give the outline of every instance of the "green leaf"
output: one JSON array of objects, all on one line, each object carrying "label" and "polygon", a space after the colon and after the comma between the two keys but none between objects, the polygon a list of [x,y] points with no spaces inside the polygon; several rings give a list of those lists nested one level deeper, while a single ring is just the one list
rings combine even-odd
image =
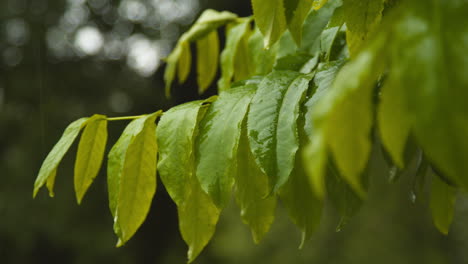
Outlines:
[{"label": "green leaf", "polygon": [[219,43],[218,32],[215,30],[210,33],[206,36],[196,41],[197,53],[197,67],[198,73],[197,77],[198,85],[198,90],[199,94],[204,93],[216,76],[218,64],[219,50]]},{"label": "green leaf", "polygon": [[[334,162],[331,161],[327,163],[326,174],[326,190],[327,196],[332,204],[338,211],[340,215],[340,221],[337,227],[338,231],[342,229],[358,211],[362,204],[362,200],[355,192],[348,183],[343,180],[343,176],[339,172],[339,171]],[[362,177],[366,177],[368,175],[362,175]]]},{"label": "green leaf", "polygon": [[60,139],[49,153],[43,163],[40,169],[34,185],[33,196],[34,198],[42,186],[47,183],[47,186],[49,190],[49,194],[52,198],[54,195],[53,189],[56,173],[57,168],[60,162],[78,135],[81,129],[87,124],[88,118],[80,118],[69,125],[65,130],[61,138]]},{"label": "green leaf", "polygon": [[249,32],[250,23],[250,19],[245,19],[244,21],[228,29],[226,39],[226,46],[221,55],[221,77],[218,81],[218,90],[223,91],[229,89],[231,81],[234,75],[234,62],[237,50],[240,42],[245,34]]},{"label": "green leaf", "polygon": [[269,196],[268,177],[261,170],[256,163],[250,148],[246,129],[247,123],[245,119],[241,133],[237,155],[237,172],[235,180],[236,201],[240,208],[243,222],[251,228],[253,239],[255,243],[259,243],[269,230],[275,218],[276,202],[276,195]]},{"label": "green leaf", "polygon": [[157,138],[159,149],[159,155],[158,170],[162,181],[166,189],[174,202],[178,205],[182,204],[186,198],[188,185],[186,183],[193,173],[194,167],[193,155],[194,135],[197,124],[197,118],[203,101],[193,101],[172,108],[163,114],[157,126]]},{"label": "green leaf", "polygon": [[210,195],[215,203],[219,208],[223,208],[227,203],[231,197],[230,193],[234,182],[234,178],[236,171],[236,160],[240,134],[241,134],[241,125],[256,89],[255,85],[235,88],[221,93],[217,101],[212,104],[200,124],[200,133],[197,138],[196,147],[196,152],[197,164],[196,173],[203,190]]},{"label": "green leaf", "polygon": [[402,70],[411,70],[398,67],[394,67],[388,78],[385,82],[381,92],[381,100],[378,111],[378,122],[381,139],[383,144],[395,163],[400,169],[404,167],[404,153],[407,140],[410,133],[411,125],[412,122],[410,113],[408,108],[407,99],[405,98],[406,88],[401,82],[400,76],[403,74]]},{"label": "green leaf", "polygon": [[433,220],[435,225],[440,232],[446,235],[448,234],[450,226],[452,222],[453,217],[456,198],[456,190],[454,187],[450,186],[440,179],[436,174],[431,171],[432,177],[431,192],[430,207],[432,215]]},{"label": "green leaf", "polygon": [[252,32],[249,27],[240,40],[237,46],[237,49],[234,58],[234,81],[244,80],[254,75],[256,70],[256,66],[252,62],[252,57],[250,57],[250,53],[249,48],[248,41]]},{"label": "green leaf", "polygon": [[290,70],[295,71],[306,74],[311,73],[313,69],[314,69],[318,62],[318,56],[314,56],[307,54],[301,53],[297,53],[293,55],[288,55],[277,60],[276,64],[274,69],[278,71],[283,70]]},{"label": "green leaf", "polygon": [[128,241],[135,233],[144,221],[150,209],[153,197],[156,191],[156,175],[157,153],[157,146],[155,130],[156,130],[155,120],[163,111],[158,111],[156,113],[146,116],[141,130],[131,141],[126,152],[122,171],[120,177],[120,185],[115,220],[118,224],[121,234],[118,246],[122,245]]},{"label": "green leaf", "polygon": [[186,199],[182,204],[178,206],[179,226],[183,238],[189,247],[188,254],[188,263],[192,262],[200,253],[207,244],[213,235],[215,231],[220,212],[211,199],[201,188],[196,177],[190,177],[187,183],[188,187],[188,191]]},{"label": "green leaf", "polygon": [[169,194],[177,205],[178,209],[180,231],[184,240],[189,247],[188,256],[189,262],[193,261],[207,244],[213,235],[219,216],[219,211],[209,196],[202,190],[195,174],[194,140],[198,132],[198,127],[197,122],[203,117],[206,110],[202,103],[210,103],[215,99],[213,97],[203,101],[196,101],[177,106],[171,109],[163,115],[157,129],[160,158],[158,169],[161,179]]},{"label": "green leaf", "polygon": [[184,43],[181,43],[181,52],[178,63],[178,74],[179,82],[180,84],[185,82],[190,72],[191,66],[192,57],[191,55],[190,44],[186,42],[182,42]]},{"label": "green leaf", "polygon": [[343,61],[336,61],[332,62],[319,64],[318,69],[315,75],[314,80],[315,86],[317,87],[306,103],[305,106],[306,108],[304,129],[307,136],[309,145],[304,149],[303,154],[304,164],[314,191],[319,198],[323,199],[325,195],[325,178],[327,154],[324,136],[322,131],[315,131],[312,117],[314,108],[317,104],[327,92],[332,83],[343,64]]},{"label": "green leaf", "polygon": [[167,65],[164,74],[165,89],[165,93],[166,97],[170,97],[171,89],[171,85],[175,77],[177,69],[178,62],[181,54],[182,52],[182,47],[181,45],[177,45],[174,49],[169,55],[166,59]]},{"label": "green leaf", "polygon": [[129,123],[114,146],[113,146],[108,155],[107,176],[108,191],[109,199],[109,204],[110,210],[114,218],[114,229],[118,227],[115,219],[119,196],[121,181],[121,175],[123,170],[126,154],[129,146],[134,137],[139,134],[142,130],[144,126],[145,122],[149,115],[141,118],[136,119]]},{"label": "green leaf", "polygon": [[360,177],[364,170],[370,156],[371,146],[370,134],[373,122],[373,105],[372,100],[375,83],[384,70],[385,62],[378,55],[384,47],[385,39],[381,38],[369,48],[362,52],[352,61],[343,67],[334,81],[332,88],[314,108],[314,126],[320,139],[326,141],[322,146],[328,148],[332,153],[338,167],[343,176],[361,197],[365,196]]},{"label": "green leaf", "polygon": [[332,27],[324,30],[321,36],[321,50],[325,55],[325,61],[329,61],[332,52],[332,48],[336,38],[340,29],[340,27]]},{"label": "green leaf", "polygon": [[106,116],[100,115],[93,115],[88,121],[86,126],[82,134],[78,147],[74,171],[74,183],[76,196],[78,204],[80,204],[86,192],[97,175],[102,164],[107,140],[107,121]]},{"label": "green leaf", "polygon": [[283,0],[252,0],[252,4],[255,21],[256,24],[262,33],[264,37],[264,46],[267,48],[271,47],[279,39],[286,29],[286,23],[285,10],[283,4]]},{"label": "green leaf", "polygon": [[[408,3],[401,9],[403,13],[398,21],[393,24],[394,35],[398,36],[392,54],[392,68],[401,67],[402,74],[398,76],[405,87],[405,93],[413,122],[412,127],[415,137],[425,154],[434,166],[451,181],[468,190],[468,164],[465,158],[468,154],[468,143],[465,139],[468,132],[468,110],[466,104],[468,81],[466,73],[468,62],[463,54],[467,43],[468,31],[468,23],[465,17],[468,3],[450,0],[448,1],[434,1],[426,4],[419,1]],[[451,30],[442,30],[449,27]]]},{"label": "green leaf", "polygon": [[278,45],[274,45],[268,49],[265,49],[263,45],[263,37],[257,26],[250,36],[248,41],[249,55],[251,64],[249,68],[255,69],[252,75],[265,75],[269,73],[273,68],[275,61],[278,49]]},{"label": "green leaf", "polygon": [[328,23],[334,12],[336,8],[340,7],[342,4],[342,0],[334,0],[326,3],[321,9],[317,10],[313,10],[310,12],[305,20],[302,30],[302,40],[300,48],[301,51],[311,54],[315,54],[316,52],[320,51],[320,36]]},{"label": "green leaf", "polygon": [[[294,167],[288,180],[280,190],[279,194],[292,220],[302,231],[302,239],[299,247],[302,248],[304,244],[311,236],[314,231],[317,227],[320,221],[323,205],[322,201],[319,200],[315,194],[310,183],[305,170],[305,165],[301,156],[303,148],[308,140],[304,130],[304,115],[301,115],[297,121],[297,125],[294,123],[290,124],[294,129],[296,133],[293,133],[296,137],[289,148],[291,150],[295,149],[292,159],[287,161],[293,162]],[[289,115],[295,116],[294,121],[298,118],[299,107],[295,106],[296,109],[294,113]],[[295,101],[296,105],[300,101]]]},{"label": "green leaf", "polygon": [[[277,160],[278,124],[281,109],[294,99],[285,100],[285,94],[289,92],[292,99],[295,91],[300,92],[303,88],[308,86],[309,76],[290,71],[277,71],[267,75],[259,85],[257,92],[252,101],[251,107],[248,116],[248,135],[251,148],[257,162],[263,172],[267,174],[270,180],[269,185],[277,190],[286,180],[292,167],[283,168],[279,171]],[[279,133],[287,133],[285,130]],[[284,140],[281,137],[280,141]]]},{"label": "green leaf", "polygon": [[384,8],[384,4],[386,0],[345,0],[343,4],[343,14],[347,28],[347,42],[351,56],[355,56],[360,51],[364,43],[366,43],[369,35],[373,32],[380,23],[382,16],[382,12]]},{"label": "green leaf", "polygon": [[298,126],[297,124],[300,112],[300,106],[305,98],[310,81],[313,77],[313,74],[309,74],[295,80],[287,90],[282,101],[277,120],[276,137],[277,140],[276,145],[277,176],[276,187],[276,191],[281,186],[286,183],[295,165],[302,165],[296,163],[296,153],[299,148],[299,137]]},{"label": "green leaf", "polygon": [[298,46],[300,46],[302,38],[302,28],[304,21],[306,18],[313,5],[314,0],[290,0],[284,2],[285,6],[285,13],[289,31],[291,32],[291,34]]}]

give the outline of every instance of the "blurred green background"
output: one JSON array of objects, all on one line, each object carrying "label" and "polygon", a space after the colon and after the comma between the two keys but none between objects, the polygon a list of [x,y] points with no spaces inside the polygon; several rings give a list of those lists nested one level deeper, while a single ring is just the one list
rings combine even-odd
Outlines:
[{"label": "blurred green background", "polygon": [[[250,0],[0,0],[0,263],[185,263],[186,248],[178,232],[176,208],[160,183],[150,214],[142,227],[128,244],[121,248],[115,248],[116,239],[112,230],[112,220],[107,204],[105,173],[103,169],[80,207],[75,202],[72,183],[72,176],[75,146],[59,168],[55,198],[51,200],[43,190],[35,200],[31,199],[33,183],[41,163],[68,123],[80,117],[98,113],[114,116],[130,115],[152,112],[198,98],[194,73],[187,83],[177,88],[171,101],[165,98],[162,78],[163,68],[161,59],[167,56],[179,36],[204,9],[230,10],[242,16],[251,15]],[[454,223],[448,236],[439,234],[431,222],[430,214],[424,204],[411,201],[411,177],[404,177],[397,183],[389,184],[385,173],[379,173],[371,181],[371,193],[367,203],[343,230],[336,232],[338,213],[328,205],[318,231],[302,250],[298,249],[300,235],[280,205],[272,230],[260,245],[254,245],[248,229],[241,221],[237,207],[233,204],[224,211],[213,240],[195,263],[435,263],[468,263],[468,210],[468,200],[464,194],[459,197]],[[109,145],[114,143],[126,124],[112,122],[109,127],[110,132]],[[204,97],[216,92],[213,86]]]}]

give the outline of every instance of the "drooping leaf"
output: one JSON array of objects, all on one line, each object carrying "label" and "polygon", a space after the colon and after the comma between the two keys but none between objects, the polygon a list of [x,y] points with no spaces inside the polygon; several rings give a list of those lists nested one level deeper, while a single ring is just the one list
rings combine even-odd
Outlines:
[{"label": "drooping leaf", "polygon": [[218,34],[216,30],[214,30],[206,36],[196,41],[197,53],[197,69],[198,73],[197,77],[198,85],[198,90],[199,94],[204,93],[216,76],[218,64],[219,52],[219,41]]},{"label": "drooping leaf", "polygon": [[181,45],[177,45],[174,49],[169,55],[166,59],[166,63],[167,63],[164,74],[165,89],[165,93],[166,97],[170,97],[172,83],[176,75],[177,67],[180,56],[182,52],[182,47]]},{"label": "drooping leaf", "polygon": [[268,49],[264,48],[263,41],[263,37],[257,26],[255,29],[249,38],[248,43],[250,61],[248,61],[252,64],[248,67],[254,69],[251,75],[265,75],[269,73],[273,68],[275,61],[278,49],[278,45],[276,44],[269,48]]},{"label": "drooping leaf", "polygon": [[250,25],[250,19],[245,19],[244,21],[228,29],[226,39],[226,46],[221,55],[221,77],[218,81],[218,90],[223,91],[229,89],[231,81],[234,75],[234,60],[239,44],[246,33],[248,33]]},{"label": "drooping leaf", "polygon": [[252,0],[252,4],[255,21],[256,24],[262,33],[264,37],[264,46],[268,48],[278,41],[281,36],[286,29],[287,25],[285,14],[285,10],[283,4],[283,0]]},{"label": "drooping leaf", "polygon": [[163,183],[171,197],[177,205],[178,209],[180,231],[184,240],[189,247],[188,256],[188,262],[193,261],[207,244],[214,233],[216,224],[218,220],[220,212],[209,196],[202,190],[195,173],[194,141],[198,133],[198,122],[204,115],[206,110],[202,103],[214,102],[215,96],[204,101],[195,101],[178,106],[171,109],[163,115],[157,129],[160,158],[158,169]]},{"label": "drooping leaf", "polygon": [[197,138],[196,147],[197,166],[196,170],[196,174],[203,190],[210,195],[215,203],[219,208],[223,208],[229,200],[231,191],[234,181],[236,170],[236,160],[240,134],[241,134],[241,125],[256,89],[256,85],[249,85],[228,90],[221,93],[218,99],[211,105],[199,126],[200,132]]},{"label": "drooping leaf", "polygon": [[180,84],[185,82],[189,75],[191,68],[192,57],[191,53],[190,44],[187,42],[185,42],[181,44],[181,51],[179,59],[177,66],[178,66],[178,76],[179,82]]},{"label": "drooping leaf", "polygon": [[139,133],[133,137],[126,152],[123,167],[120,176],[120,185],[116,211],[115,220],[118,224],[120,233],[120,238],[118,246],[122,245],[128,241],[135,233],[144,221],[150,209],[153,197],[156,191],[156,173],[157,151],[157,146],[155,130],[156,130],[155,120],[163,111],[159,111],[144,118],[145,119],[143,127]]},{"label": "drooping leaf", "polygon": [[107,174],[107,179],[109,200],[109,204],[110,210],[114,218],[114,229],[118,227],[115,217],[118,203],[121,181],[121,175],[123,170],[126,154],[129,146],[134,137],[139,134],[142,130],[144,126],[145,122],[149,115],[136,119],[129,123],[123,132],[118,140],[114,145],[110,151],[108,155]]},{"label": "drooping leaf", "polygon": [[307,16],[313,5],[314,0],[291,0],[283,2],[285,5],[286,19],[289,31],[291,32],[291,34],[298,46],[300,46],[302,38],[302,28],[304,21]]},{"label": "drooping leaf", "polygon": [[87,124],[88,118],[80,118],[69,125],[65,130],[62,136],[47,156],[42,165],[39,172],[34,185],[33,197],[35,197],[42,186],[47,183],[47,186],[49,190],[49,194],[52,198],[54,195],[53,188],[56,175],[57,168],[60,162],[78,135],[81,129]]},{"label": "drooping leaf", "polygon": [[327,162],[326,175],[326,190],[327,196],[331,203],[336,209],[340,215],[340,222],[338,223],[337,230],[341,230],[359,210],[362,204],[362,200],[355,192],[347,182],[345,181],[333,161]]},{"label": "drooping leaf", "polygon": [[[296,165],[302,165],[296,162],[296,153],[299,148],[299,138],[298,125],[297,125],[300,112],[300,106],[305,98],[310,81],[313,77],[313,74],[307,74],[291,84],[292,87],[287,89],[283,98],[279,112],[277,121],[276,138],[277,139],[276,146],[277,177],[276,188],[277,189],[288,181],[289,176]],[[296,171],[298,174],[303,172]]]},{"label": "drooping leaf", "polygon": [[241,215],[243,222],[247,224],[251,229],[254,242],[259,243],[264,236],[269,230],[275,218],[276,202],[276,196],[272,195],[267,197],[269,193],[268,178],[261,170],[258,166],[251,152],[247,135],[246,123],[244,119],[237,155],[237,172],[235,180],[236,200],[241,210]]},{"label": "drooping leaf", "polygon": [[86,192],[98,173],[102,163],[107,140],[107,120],[105,116],[99,115],[94,115],[88,120],[87,125],[82,133],[78,148],[75,164],[74,183],[76,196],[78,204],[80,204]]},{"label": "drooping leaf", "polygon": [[[403,86],[408,87],[405,91],[410,113],[414,121],[412,127],[415,137],[425,154],[434,166],[451,181],[461,186],[466,190],[468,186],[468,164],[465,158],[468,154],[468,143],[465,139],[468,129],[468,110],[466,104],[468,81],[466,73],[468,62],[463,54],[467,43],[468,25],[465,16],[468,6],[465,1],[435,1],[428,3],[416,1],[409,2],[402,6],[402,14],[396,22],[392,24],[394,28],[394,35],[398,37],[394,49],[394,58],[391,63],[392,69],[398,67],[402,69],[399,77]],[[450,30],[440,30],[443,28],[450,28]],[[404,69],[412,69],[406,73]]]},{"label": "drooping leaf", "polygon": [[323,206],[323,202],[318,199],[314,192],[306,173],[304,161],[301,157],[304,147],[308,140],[308,139],[304,130],[304,113],[297,120],[298,125],[292,124],[296,131],[296,144],[298,143],[300,147],[292,158],[293,158],[294,167],[288,180],[280,190],[279,193],[282,200],[292,220],[302,231],[302,239],[299,247],[302,248],[304,244],[311,236],[314,231],[317,227],[320,221]]},{"label": "drooping leaf", "polygon": [[432,175],[431,193],[430,206],[431,211],[433,220],[435,225],[440,232],[446,235],[448,234],[450,226],[452,222],[453,217],[456,198],[456,189],[443,181],[432,171],[430,171]]},{"label": "drooping leaf", "polygon": [[188,192],[186,198],[182,204],[178,206],[179,226],[183,238],[189,247],[188,254],[188,263],[192,262],[200,253],[207,244],[213,235],[215,231],[220,212],[209,196],[201,188],[196,177],[190,177],[188,183]]},{"label": "drooping leaf", "polygon": [[[315,133],[320,139],[325,141],[322,147],[327,147],[332,154],[341,173],[359,195],[364,197],[365,193],[362,187],[360,177],[364,170],[368,161],[371,149],[370,135],[373,119],[372,97],[375,83],[384,70],[385,62],[378,55],[385,43],[384,38],[380,38],[370,47],[361,53],[352,61],[343,67],[334,81],[332,88],[314,108],[314,121]],[[313,177],[321,177],[317,175]]]},{"label": "drooping leaf", "polygon": [[270,180],[269,185],[276,190],[287,180],[288,172],[293,168],[281,168],[286,170],[279,174],[277,162],[278,122],[281,108],[286,101],[284,96],[290,89],[292,94],[296,90],[300,91],[304,86],[308,86],[309,76],[290,71],[276,71],[266,76],[260,84],[256,93],[252,101],[252,105],[248,114],[248,133],[250,146],[257,162],[263,172],[267,174]]},{"label": "drooping leaf", "polygon": [[237,46],[237,49],[235,53],[234,60],[234,81],[244,80],[255,75],[256,67],[252,61],[252,57],[250,57],[250,54],[248,42],[250,37],[252,33],[250,26],[240,40]]},{"label": "drooping leaf", "polygon": [[320,51],[320,36],[333,14],[336,8],[340,7],[342,4],[342,0],[334,0],[326,3],[323,7],[318,10],[313,10],[310,12],[305,20],[302,30],[302,40],[300,48],[301,51],[311,54],[314,54]]},{"label": "drooping leaf", "polygon": [[343,3],[343,14],[347,28],[347,42],[351,55],[355,56],[362,47],[367,40],[370,33],[371,34],[380,23],[382,16],[382,12],[384,8],[384,4],[386,0],[345,0]]},{"label": "drooping leaf", "polygon": [[178,205],[184,202],[188,186],[186,183],[193,173],[193,162],[192,157],[194,133],[197,123],[196,123],[202,101],[193,101],[172,108],[163,114],[158,124],[157,129],[159,152],[158,172],[165,187],[174,202]]},{"label": "drooping leaf", "polygon": [[332,62],[319,64],[314,80],[316,88],[310,96],[305,105],[306,109],[304,130],[307,136],[309,145],[304,149],[303,154],[304,163],[312,186],[317,196],[322,199],[325,197],[325,183],[326,161],[327,154],[324,136],[320,130],[316,131],[313,126],[313,110],[319,100],[325,95],[343,64],[343,61]]},{"label": "drooping leaf", "polygon": [[400,67],[393,67],[392,72],[386,80],[381,92],[381,102],[378,111],[378,119],[379,129],[382,141],[383,144],[395,163],[400,169],[404,167],[404,151],[411,127],[411,116],[408,109],[407,99],[405,98],[406,88],[401,82],[400,77],[403,69],[405,71],[411,69],[404,69]]}]

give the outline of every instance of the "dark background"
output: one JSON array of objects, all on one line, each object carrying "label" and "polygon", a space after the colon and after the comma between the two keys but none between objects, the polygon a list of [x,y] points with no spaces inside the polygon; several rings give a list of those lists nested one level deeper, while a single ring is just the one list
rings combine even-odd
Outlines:
[{"label": "dark background", "polygon": [[[33,183],[42,161],[59,137],[68,123],[80,117],[98,113],[114,116],[134,115],[152,112],[198,98],[194,73],[187,83],[174,88],[174,96],[169,100],[165,98],[162,78],[164,65],[159,61],[168,54],[179,36],[204,9],[229,10],[243,16],[252,14],[249,0],[129,0],[0,0],[0,263],[185,263],[186,247],[178,233],[176,208],[160,183],[150,214],[145,223],[130,242],[122,248],[115,248],[116,239],[112,230],[112,218],[108,209],[104,168],[88,192],[81,206],[76,205],[73,191],[72,176],[75,145],[59,167],[56,188],[56,197],[51,200],[43,190],[34,201],[31,196]],[[388,184],[387,175],[377,175],[372,180],[372,190],[368,201],[354,219],[340,232],[334,231],[338,220],[337,213],[328,206],[316,236],[299,251],[299,232],[287,218],[284,210],[280,207],[272,230],[260,245],[254,245],[247,227],[242,224],[237,207],[232,205],[224,211],[212,242],[195,262],[203,263],[468,263],[468,203],[465,195],[458,200],[454,224],[448,237],[439,234],[433,226],[427,206],[422,203],[411,201],[411,178],[403,177],[398,183]],[[109,123],[109,148],[115,142],[127,122],[123,121]],[[213,86],[202,98],[216,92]]]}]

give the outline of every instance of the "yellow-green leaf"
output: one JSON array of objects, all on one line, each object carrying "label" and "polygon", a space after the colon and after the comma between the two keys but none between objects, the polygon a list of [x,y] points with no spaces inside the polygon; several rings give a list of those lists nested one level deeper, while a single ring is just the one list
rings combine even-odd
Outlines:
[{"label": "yellow-green leaf", "polygon": [[162,181],[166,189],[174,202],[178,205],[182,204],[188,192],[188,188],[186,183],[193,173],[193,150],[195,131],[197,124],[197,118],[203,101],[192,101],[169,109],[161,118],[157,127],[159,154],[158,170]]},{"label": "yellow-green leaf", "polygon": [[262,33],[264,37],[264,46],[268,48],[278,41],[286,29],[287,24],[285,15],[285,11],[283,3],[283,0],[252,0],[252,4],[254,16],[256,24]]},{"label": "yellow-green leaf", "polygon": [[179,82],[180,84],[185,82],[190,72],[192,59],[190,44],[187,42],[183,42],[181,45],[181,52],[179,60],[177,66],[178,64],[178,74]]},{"label": "yellow-green leaf", "polygon": [[240,134],[241,134],[241,125],[256,89],[256,85],[249,85],[238,87],[222,92],[217,100],[211,105],[199,126],[199,133],[196,143],[196,174],[203,190],[210,195],[215,203],[219,208],[223,208],[227,203],[231,196],[231,191],[234,181],[234,176],[236,172],[236,160]]},{"label": "yellow-green leaf", "polygon": [[218,90],[223,91],[229,89],[231,81],[234,75],[234,62],[237,50],[240,42],[245,34],[249,32],[250,23],[250,19],[246,19],[240,23],[232,27],[227,30],[226,42],[226,46],[221,55],[221,77],[218,81]]},{"label": "yellow-green leaf", "polygon": [[269,230],[275,218],[276,204],[277,199],[275,195],[268,196],[270,191],[268,185],[268,179],[267,175],[263,173],[256,163],[250,148],[247,135],[245,120],[242,128],[237,155],[237,172],[235,180],[235,187],[236,201],[240,208],[243,222],[249,226],[251,230],[254,242],[258,244]]},{"label": "yellow-green leaf", "polygon": [[448,234],[451,223],[452,223],[456,198],[456,189],[443,181],[434,172],[430,171],[432,175],[431,192],[430,207],[432,215],[433,220],[435,225],[440,232],[446,235]]},{"label": "yellow-green leaf", "polygon": [[211,199],[201,188],[196,177],[190,177],[187,183],[188,187],[188,191],[185,201],[178,206],[179,226],[182,237],[189,247],[188,254],[188,263],[192,262],[200,253],[207,244],[213,235],[215,231],[220,212]]},{"label": "yellow-green leaf", "polygon": [[347,43],[351,56],[355,56],[362,48],[363,44],[367,42],[369,34],[371,34],[380,23],[382,16],[382,12],[384,8],[384,4],[386,0],[345,0],[343,4],[343,14],[347,28]]},{"label": "yellow-green leaf", "polygon": [[216,99],[212,97],[204,101],[195,101],[178,106],[171,109],[163,115],[157,129],[158,139],[158,143],[160,146],[160,160],[158,168],[163,184],[171,197],[177,205],[179,218],[179,227],[182,237],[189,247],[188,256],[189,262],[193,261],[207,244],[213,235],[219,216],[219,211],[209,196],[202,190],[195,174],[195,166],[194,141],[198,132],[198,121],[203,118],[206,110],[202,103],[211,103]]},{"label": "yellow-green leaf", "polygon": [[98,173],[102,163],[107,140],[107,120],[105,116],[99,115],[94,115],[89,120],[82,134],[78,147],[74,171],[74,183],[76,196],[78,204],[80,204],[86,192]]},{"label": "yellow-green leaf", "polygon": [[289,0],[284,2],[286,13],[285,13],[289,31],[290,31],[293,38],[297,45],[300,46],[302,38],[302,29],[304,21],[306,18],[313,5],[314,0]]},{"label": "yellow-green leaf", "polygon": [[[278,122],[281,109],[291,102],[285,99],[285,94],[290,93],[294,94],[297,93],[301,94],[302,89],[308,86],[309,76],[290,71],[275,71],[265,77],[259,85],[257,92],[253,98],[250,110],[248,114],[248,133],[250,145],[253,153],[258,164],[264,173],[266,173],[270,180],[269,185],[276,190],[287,181],[292,165],[288,163],[287,168],[281,168],[281,173],[279,166],[277,153],[281,148],[276,146],[283,139],[278,137],[280,131],[286,133],[290,133],[290,131],[282,131]],[[290,155],[289,151],[286,155]]]},{"label": "yellow-green leaf", "polygon": [[217,71],[219,54],[219,41],[218,34],[216,30],[214,30],[206,36],[196,41],[197,53],[197,72],[198,90],[199,94],[204,93],[214,79],[216,75]]},{"label": "yellow-green leaf", "polygon": [[150,209],[153,197],[156,191],[156,173],[157,151],[157,146],[155,130],[156,130],[155,120],[162,111],[146,116],[142,129],[131,141],[126,152],[123,166],[120,178],[120,185],[118,198],[115,218],[121,231],[119,245],[122,245],[132,237],[144,221]]},{"label": "yellow-green leaf", "polygon": [[314,125],[318,136],[323,137],[321,140],[325,140],[325,146],[330,150],[342,175],[361,197],[365,195],[361,182],[360,176],[363,172],[368,161],[371,149],[370,133],[373,121],[373,114],[372,99],[374,87],[377,80],[384,70],[385,61],[378,56],[380,51],[384,48],[385,39],[381,37],[378,41],[374,42],[372,46],[359,54],[356,58],[341,69],[333,83],[332,87],[322,100],[319,101],[314,109]]},{"label": "yellow-green leaf", "polygon": [[81,129],[87,124],[88,118],[80,118],[69,125],[65,130],[62,136],[47,156],[42,165],[39,172],[34,185],[33,197],[35,197],[42,186],[47,183],[47,186],[49,190],[49,194],[52,198],[54,195],[53,189],[56,173],[57,168],[60,162],[78,135]]}]

